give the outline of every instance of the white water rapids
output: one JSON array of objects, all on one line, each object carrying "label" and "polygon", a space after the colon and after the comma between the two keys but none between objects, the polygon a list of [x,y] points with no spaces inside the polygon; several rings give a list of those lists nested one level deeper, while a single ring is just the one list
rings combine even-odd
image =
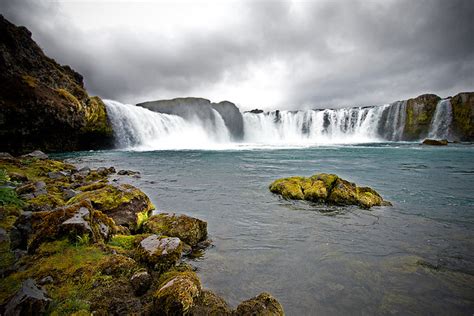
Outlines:
[{"label": "white water rapids", "polygon": [[[264,113],[243,113],[243,138],[235,142],[223,118],[216,110],[212,109],[210,119],[203,119],[196,115],[185,118],[179,116],[154,112],[142,107],[125,104],[115,101],[105,100],[109,118],[113,126],[117,148],[139,150],[198,149],[230,149],[256,147],[295,147],[334,144],[349,144],[394,141],[402,141],[406,115],[406,101],[401,101],[388,105],[369,107],[357,107],[353,108],[297,111],[276,111]],[[436,137],[444,128],[439,126],[445,124],[442,118],[447,110],[437,109],[433,119],[432,131],[436,130]],[[439,108],[443,102],[438,103]]]}]

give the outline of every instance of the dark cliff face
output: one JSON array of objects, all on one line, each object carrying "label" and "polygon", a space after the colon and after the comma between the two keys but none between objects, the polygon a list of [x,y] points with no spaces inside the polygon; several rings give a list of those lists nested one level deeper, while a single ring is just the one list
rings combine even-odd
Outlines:
[{"label": "dark cliff face", "polygon": [[438,96],[433,94],[425,94],[411,99],[407,100],[406,109],[406,118],[403,139],[408,141],[417,140],[425,138],[428,134],[433,116],[436,110],[437,103],[442,99]]},{"label": "dark cliff face", "polygon": [[469,93],[460,93],[451,98],[453,117],[452,127],[454,135],[462,141],[474,141],[474,91]]},{"label": "dark cliff face", "polygon": [[177,98],[169,100],[162,100],[146,102],[137,104],[137,105],[148,109],[155,112],[177,115],[189,120],[196,118],[202,121],[205,125],[214,124],[216,118],[213,110],[216,110],[221,116],[226,126],[230,132],[234,140],[241,140],[243,136],[243,120],[242,115],[236,105],[227,101],[223,101],[219,103],[211,103],[209,100],[201,98],[188,97],[186,98]]},{"label": "dark cliff face", "polygon": [[68,66],[61,66],[52,59],[46,56],[38,45],[32,40],[30,31],[23,27],[17,27],[0,15],[0,141],[3,151],[18,153],[39,149],[46,151],[66,151],[92,149],[110,146],[112,142],[112,130],[107,117],[105,106],[99,97],[89,97],[84,88],[82,76]]}]

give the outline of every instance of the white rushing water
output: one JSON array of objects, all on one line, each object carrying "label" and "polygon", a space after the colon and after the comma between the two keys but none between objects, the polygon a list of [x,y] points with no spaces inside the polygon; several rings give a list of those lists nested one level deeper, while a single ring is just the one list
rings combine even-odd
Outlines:
[{"label": "white rushing water", "polygon": [[212,124],[207,123],[200,120],[196,117],[186,120],[178,116],[153,112],[147,109],[110,100],[104,100],[115,135],[117,148],[132,148],[138,150],[171,149],[187,149],[218,148],[221,144],[226,144],[230,142],[230,135],[221,116],[214,110],[216,118]]},{"label": "white rushing water", "polygon": [[446,139],[450,140],[452,137],[451,133],[452,113],[452,108],[451,103],[449,99],[445,99],[439,101],[436,107],[436,109],[432,119],[429,133],[427,138],[442,139]]},{"label": "white rushing water", "polygon": [[243,138],[237,142],[232,140],[232,136],[222,116],[213,108],[209,117],[204,118],[198,115],[192,115],[185,118],[179,116],[154,112],[139,106],[129,105],[107,99],[105,102],[115,134],[117,147],[138,150],[182,149],[229,149],[259,147],[292,147],[334,144],[351,144],[402,140],[406,113],[406,102],[398,102],[388,105],[369,107],[357,107],[353,108],[297,111],[276,111],[264,113],[252,113],[248,112],[243,114]]}]

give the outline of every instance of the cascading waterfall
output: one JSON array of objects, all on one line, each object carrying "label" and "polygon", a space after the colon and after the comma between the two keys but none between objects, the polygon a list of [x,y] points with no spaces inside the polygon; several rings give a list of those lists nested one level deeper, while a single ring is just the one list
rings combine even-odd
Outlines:
[{"label": "cascading waterfall", "polygon": [[[261,146],[309,146],[321,144],[340,144],[400,141],[404,139],[407,105],[406,100],[380,106],[298,111],[277,111],[262,113],[245,112],[240,116],[243,123],[243,137],[236,141],[229,129],[229,117],[225,120],[216,109],[204,107],[200,109],[190,106],[188,111],[183,111],[186,115],[167,114],[137,106],[123,104],[115,101],[107,100],[105,102],[114,131],[118,148],[132,148],[138,150],[181,149],[230,149],[238,147]],[[452,117],[450,100],[443,100],[438,105],[432,121],[429,137],[448,138]],[[237,109],[233,116],[240,114]]]},{"label": "cascading waterfall", "polygon": [[178,116],[154,112],[147,109],[110,100],[104,100],[107,110],[115,135],[117,148],[134,148],[138,150],[167,149],[194,149],[219,147],[219,144],[230,142],[230,136],[228,131],[221,116],[215,111],[215,118],[210,129],[207,122],[202,122],[197,118],[193,118],[186,120]]},{"label": "cascading waterfall", "polygon": [[429,134],[428,133],[428,138],[441,139],[451,139],[452,137],[451,133],[452,113],[452,108],[451,103],[449,99],[440,100],[437,104],[436,109],[431,122]]}]

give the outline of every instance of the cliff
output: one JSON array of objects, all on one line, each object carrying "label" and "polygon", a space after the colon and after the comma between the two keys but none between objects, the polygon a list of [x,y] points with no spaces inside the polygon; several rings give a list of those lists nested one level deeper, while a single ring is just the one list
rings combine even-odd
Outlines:
[{"label": "cliff", "polygon": [[65,151],[93,149],[106,147],[112,144],[112,129],[108,121],[106,109],[101,99],[97,97],[90,97],[84,88],[83,77],[68,66],[62,66],[52,59],[46,56],[38,45],[32,40],[30,32],[24,27],[17,27],[0,15],[0,141],[7,150],[16,153],[21,153],[37,149],[48,151]]}]

